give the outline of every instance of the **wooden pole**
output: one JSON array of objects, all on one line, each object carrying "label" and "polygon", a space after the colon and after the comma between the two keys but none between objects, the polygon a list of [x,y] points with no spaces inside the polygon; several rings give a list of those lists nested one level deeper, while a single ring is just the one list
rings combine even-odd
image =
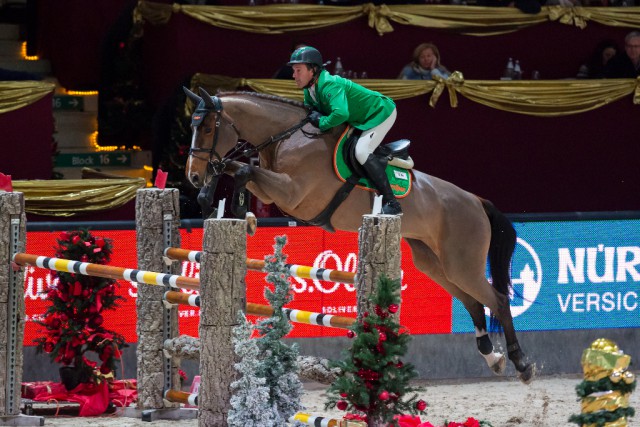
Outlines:
[{"label": "wooden pole", "polygon": [[227,420],[232,393],[231,383],[239,377],[234,365],[237,361],[235,356],[232,332],[238,321],[238,312],[244,309],[246,304],[246,220],[208,219],[204,222],[203,249],[201,264],[201,303],[199,328],[200,342],[200,374],[198,423],[199,427],[219,426],[224,427],[228,425]]},{"label": "wooden pole", "polygon": [[[178,371],[180,362],[177,358],[166,357],[164,350],[164,341],[178,336],[178,311],[176,307],[167,308],[162,300],[163,293],[171,288],[171,279],[159,281],[157,276],[150,284],[158,284],[164,286],[138,286],[136,303],[138,344],[136,349],[138,396],[137,408],[146,411],[157,411],[179,407],[178,403],[169,403],[163,399],[165,390],[176,388],[181,383]],[[150,188],[137,190],[136,205],[137,263],[139,269],[160,272],[169,276],[176,276],[175,283],[180,283],[192,289],[198,289],[197,281],[190,278],[178,279],[176,274],[180,271],[180,263],[176,262],[168,265],[162,259],[165,247],[180,246],[179,226],[180,222],[179,201],[179,191],[175,189],[164,189]]]},{"label": "wooden pole", "polygon": [[[380,276],[384,275],[393,280],[401,278],[401,236],[400,232],[401,226],[401,216],[383,215],[364,215],[362,225],[359,231],[358,242],[359,246],[357,270],[359,274],[356,281],[357,311],[359,319],[364,312],[371,311],[369,299],[376,287]],[[399,311],[395,314],[400,316]]]}]

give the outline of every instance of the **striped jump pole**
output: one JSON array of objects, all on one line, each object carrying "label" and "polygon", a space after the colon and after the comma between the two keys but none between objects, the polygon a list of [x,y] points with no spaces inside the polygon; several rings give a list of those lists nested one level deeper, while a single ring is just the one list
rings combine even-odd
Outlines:
[{"label": "striped jump pole", "polygon": [[[336,328],[349,329],[356,319],[348,317],[338,316],[294,309],[283,308],[283,311],[290,321],[300,323]],[[191,295],[181,292],[169,291],[164,294],[164,300],[172,304],[179,304],[200,307],[200,297],[196,295]],[[271,306],[252,303],[246,303],[246,314],[259,316],[268,317],[273,315],[273,309]]]},{"label": "striped jump pole", "polygon": [[198,394],[194,393],[190,393],[182,391],[172,389],[164,391],[164,399],[170,402],[192,405],[193,406],[198,406]]},{"label": "striped jump pole", "polygon": [[[318,268],[294,264],[285,264],[289,271],[290,275],[294,277],[352,284],[355,283],[355,279],[356,273],[322,268]],[[201,252],[188,250],[179,248],[167,248],[165,251],[165,257],[175,260],[193,262],[200,262]],[[265,264],[263,260],[251,259],[247,258],[247,269],[255,271],[263,271]]]},{"label": "striped jump pole", "polygon": [[21,253],[15,253],[12,260],[17,264],[22,266],[27,265],[35,266],[40,268],[106,278],[147,284],[164,286],[168,285],[175,288],[181,288],[195,290],[200,290],[200,284],[199,279],[182,276],[132,269],[104,265],[36,255]]},{"label": "striped jump pole", "polygon": [[289,418],[288,422],[293,423],[297,421],[304,424],[309,426],[320,427],[340,427],[341,425],[340,420],[323,417],[315,416],[305,413],[299,412]]}]

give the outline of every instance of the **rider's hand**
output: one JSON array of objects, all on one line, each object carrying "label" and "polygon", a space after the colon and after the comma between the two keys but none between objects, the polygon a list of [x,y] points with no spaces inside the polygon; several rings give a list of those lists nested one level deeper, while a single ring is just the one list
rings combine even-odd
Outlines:
[{"label": "rider's hand", "polygon": [[314,110],[314,111],[311,112],[308,117],[311,124],[317,128],[319,128],[319,122],[321,117],[323,117],[323,115],[319,112]]}]

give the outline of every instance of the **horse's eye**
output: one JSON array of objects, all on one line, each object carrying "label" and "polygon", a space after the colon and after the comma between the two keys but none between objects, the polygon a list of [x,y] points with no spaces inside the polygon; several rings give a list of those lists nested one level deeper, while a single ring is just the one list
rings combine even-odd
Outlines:
[{"label": "horse's eye", "polygon": [[205,132],[206,134],[210,134],[212,132],[212,128],[208,127],[206,129],[205,127]]}]

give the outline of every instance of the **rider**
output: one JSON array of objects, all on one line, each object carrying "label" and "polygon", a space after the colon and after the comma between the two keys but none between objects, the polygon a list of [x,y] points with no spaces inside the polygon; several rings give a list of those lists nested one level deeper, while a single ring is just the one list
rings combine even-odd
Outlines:
[{"label": "rider", "polygon": [[346,122],[354,127],[363,131],[356,144],[355,153],[356,159],[364,168],[369,178],[383,197],[382,214],[402,215],[401,207],[394,195],[385,172],[386,159],[373,153],[394,123],[397,115],[394,100],[339,76],[332,75],[324,68],[320,52],[313,47],[303,46],[293,51],[289,63],[293,69],[293,77],[298,87],[304,89],[304,104],[314,109],[309,116],[310,123],[324,131]]}]

